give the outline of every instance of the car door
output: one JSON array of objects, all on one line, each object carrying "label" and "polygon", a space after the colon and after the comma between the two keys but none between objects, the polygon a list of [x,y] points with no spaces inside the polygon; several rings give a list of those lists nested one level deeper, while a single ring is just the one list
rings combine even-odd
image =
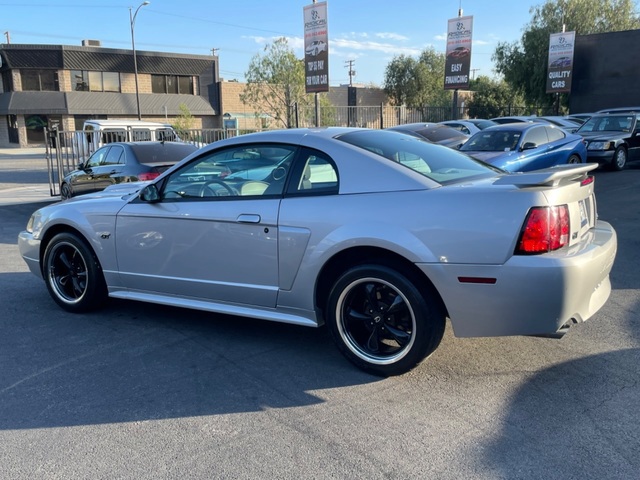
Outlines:
[{"label": "car door", "polygon": [[[288,158],[294,157],[297,146],[272,146],[268,148],[282,157],[282,161],[274,167],[270,159],[265,161],[266,167],[257,166],[255,175],[222,177],[215,167],[217,158],[225,158],[229,150],[206,153],[172,173],[160,185],[160,200],[154,204],[137,200],[126,205],[118,215],[116,227],[116,247],[120,276],[123,287],[152,294],[184,296],[194,300],[275,307],[278,293],[278,212],[288,173]],[[262,145],[252,145],[251,150],[259,153],[267,148]],[[248,147],[237,146],[231,149],[248,151]]]},{"label": "car door", "polygon": [[628,139],[629,151],[629,160],[640,160],[640,115],[633,115],[630,121],[630,135]]},{"label": "car door", "polygon": [[521,140],[519,147],[520,151],[517,158],[518,164],[517,171],[527,171],[545,168],[553,164],[553,156],[552,147],[549,142],[546,130],[544,125],[537,125],[527,129]]},{"label": "car door", "polygon": [[74,195],[84,194],[93,192],[97,190],[95,179],[95,177],[101,163],[107,156],[111,146],[105,146],[95,151],[79,169],[72,174],[69,180]]},{"label": "car door", "polygon": [[94,190],[99,191],[103,190],[108,186],[117,183],[117,179],[121,174],[124,167],[125,155],[125,150],[123,146],[115,144],[111,146],[106,156],[101,159],[101,163],[97,166],[93,168],[94,184]]}]

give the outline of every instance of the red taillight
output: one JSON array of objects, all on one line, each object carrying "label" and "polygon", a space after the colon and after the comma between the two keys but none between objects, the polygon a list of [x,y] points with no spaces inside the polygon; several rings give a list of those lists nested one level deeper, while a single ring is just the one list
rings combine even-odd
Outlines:
[{"label": "red taillight", "polygon": [[530,210],[525,222],[516,251],[517,254],[531,254],[542,253],[556,250],[567,244],[569,240],[570,226],[568,207],[566,204],[561,206],[547,207],[535,207]]},{"label": "red taillight", "polygon": [[152,180],[158,177],[161,174],[158,172],[150,172],[146,173],[142,173],[138,174],[138,180],[141,181],[145,181]]},{"label": "red taillight", "polygon": [[591,184],[594,183],[594,179],[595,180],[593,176],[587,176],[582,180],[580,185],[582,186],[586,186]]}]

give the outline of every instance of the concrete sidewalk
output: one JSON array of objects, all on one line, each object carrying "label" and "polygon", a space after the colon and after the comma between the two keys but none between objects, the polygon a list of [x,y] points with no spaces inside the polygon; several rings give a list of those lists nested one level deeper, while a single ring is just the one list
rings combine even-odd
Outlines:
[{"label": "concrete sidewalk", "polygon": [[53,202],[59,200],[59,196],[52,196],[50,187],[48,170],[44,147],[37,147],[33,148],[0,148],[0,206],[27,203]]}]

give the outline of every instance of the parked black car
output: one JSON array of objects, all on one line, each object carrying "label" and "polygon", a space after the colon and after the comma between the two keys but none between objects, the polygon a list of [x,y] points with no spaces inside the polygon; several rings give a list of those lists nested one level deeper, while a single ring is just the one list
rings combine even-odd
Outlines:
[{"label": "parked black car", "polygon": [[98,149],[84,162],[78,165],[78,169],[73,171],[65,176],[60,186],[61,199],[67,199],[77,195],[100,191],[110,185],[119,183],[152,180],[158,176],[164,171],[199,148],[195,145],[186,143],[176,142],[144,141],[140,142],[119,142],[111,143]]},{"label": "parked black car", "polygon": [[575,133],[582,136],[587,143],[588,162],[596,162],[618,171],[624,169],[628,161],[640,159],[640,113],[628,113],[624,114],[596,114],[584,123]]},{"label": "parked black car", "polygon": [[458,148],[468,140],[470,136],[454,128],[442,124],[419,122],[415,123],[405,124],[387,128],[389,130],[397,131],[412,135],[429,141],[429,142],[453,148]]}]

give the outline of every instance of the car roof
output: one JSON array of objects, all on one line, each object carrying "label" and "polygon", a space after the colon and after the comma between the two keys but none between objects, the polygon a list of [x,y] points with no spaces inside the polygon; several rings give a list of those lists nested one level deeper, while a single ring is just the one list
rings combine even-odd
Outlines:
[{"label": "car roof", "polygon": [[515,122],[511,123],[507,123],[491,126],[486,128],[481,132],[493,131],[498,130],[521,131],[527,130],[535,127],[542,126],[556,128],[555,126],[550,124],[538,122]]},{"label": "car roof", "polygon": [[85,120],[84,124],[90,124],[99,125],[107,127],[125,127],[129,126],[134,127],[147,127],[168,128],[172,128],[171,125],[159,122],[155,122],[138,120],[129,120],[107,119],[88,119],[90,120]]},{"label": "car roof", "polygon": [[640,107],[620,107],[616,108],[613,108],[600,110],[595,113],[599,113],[597,114],[606,113],[640,113]]}]

